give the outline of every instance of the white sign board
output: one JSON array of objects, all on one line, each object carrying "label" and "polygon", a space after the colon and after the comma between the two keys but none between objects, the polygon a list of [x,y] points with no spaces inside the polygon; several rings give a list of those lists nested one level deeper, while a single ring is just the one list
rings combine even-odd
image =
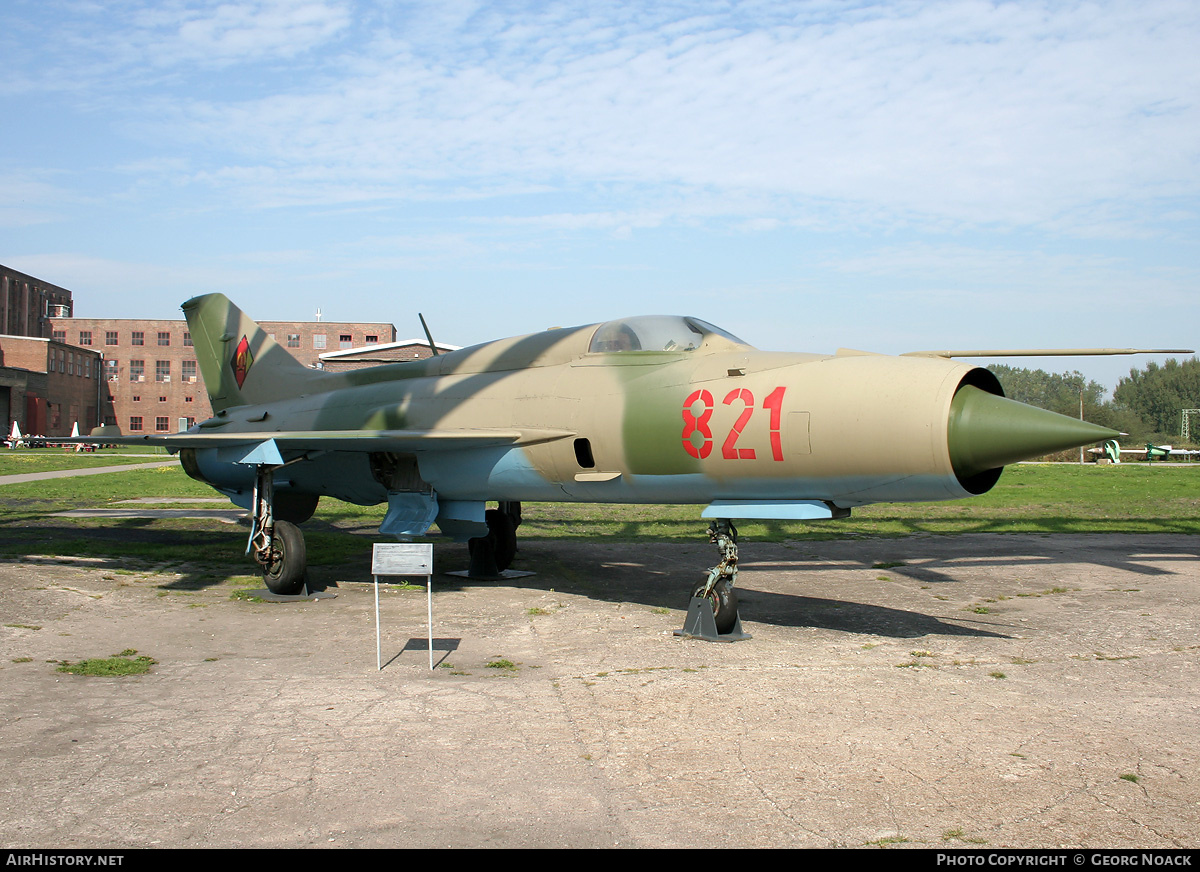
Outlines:
[{"label": "white sign board", "polygon": [[433,570],[433,545],[414,543],[377,543],[373,545],[372,572],[374,577],[377,642],[377,671],[381,670],[381,636],[379,618],[378,585],[380,576],[425,576],[427,583],[428,642],[430,670],[433,670],[433,639],[431,581]]},{"label": "white sign board", "polygon": [[373,545],[372,574],[378,576],[428,576],[432,574],[433,556],[433,544],[399,543],[377,543]]}]

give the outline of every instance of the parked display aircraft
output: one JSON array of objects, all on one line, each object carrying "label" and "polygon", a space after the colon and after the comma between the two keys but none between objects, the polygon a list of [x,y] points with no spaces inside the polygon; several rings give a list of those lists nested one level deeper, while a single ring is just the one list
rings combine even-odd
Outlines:
[{"label": "parked display aircraft", "polygon": [[361,505],[389,503],[381,533],[419,537],[436,523],[444,535],[471,541],[472,575],[495,575],[512,560],[521,501],[699,504],[723,559],[694,594],[711,600],[720,633],[736,621],[736,519],[844,519],[854,507],[876,502],[950,500],[984,493],[996,483],[1004,464],[1114,437],[1114,431],[1008,400],[990,371],[948,359],[955,352],[922,352],[896,357],[842,349],[833,355],[763,352],[711,324],[691,317],[639,317],[500,340],[424,359],[335,373],[307,368],[222,295],[213,293],[182,304],[215,416],[181,434],[140,437],[178,452],[187,474],[216,488],[252,514],[251,550],[271,591],[294,592],[305,578],[305,542],[297,525],[311,517],[322,495]]},{"label": "parked display aircraft", "polygon": [[1102,457],[1114,463],[1121,463],[1121,454],[1140,455],[1149,463],[1156,459],[1181,458],[1185,460],[1191,460],[1200,455],[1200,451],[1191,449],[1180,449],[1168,444],[1162,445],[1157,445],[1147,442],[1143,448],[1122,448],[1115,439],[1106,441],[1101,447],[1088,449],[1089,453],[1098,457]]}]

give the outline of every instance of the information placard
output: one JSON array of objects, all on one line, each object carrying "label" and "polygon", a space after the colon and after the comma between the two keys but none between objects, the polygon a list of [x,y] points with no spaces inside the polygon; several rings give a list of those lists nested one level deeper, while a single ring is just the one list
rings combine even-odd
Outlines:
[{"label": "information placard", "polygon": [[433,556],[433,545],[416,543],[377,543],[373,545],[372,574],[378,576],[427,576],[432,574]]}]

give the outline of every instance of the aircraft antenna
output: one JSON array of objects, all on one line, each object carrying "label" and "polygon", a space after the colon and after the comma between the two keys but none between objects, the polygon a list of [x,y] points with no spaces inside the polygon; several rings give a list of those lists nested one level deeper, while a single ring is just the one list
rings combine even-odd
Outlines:
[{"label": "aircraft antenna", "polygon": [[428,345],[431,351],[433,356],[438,356],[439,352],[435,344],[430,331],[422,314],[418,312],[418,315],[427,338]]}]

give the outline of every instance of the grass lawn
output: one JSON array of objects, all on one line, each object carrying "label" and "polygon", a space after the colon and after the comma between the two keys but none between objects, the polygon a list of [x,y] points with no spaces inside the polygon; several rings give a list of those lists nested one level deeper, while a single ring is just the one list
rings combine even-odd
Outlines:
[{"label": "grass lawn", "polygon": [[[1138,465],[1109,466],[1058,464],[1026,464],[1008,467],[993,490],[981,497],[942,503],[883,503],[854,509],[851,519],[813,523],[764,521],[738,523],[739,534],[745,539],[774,541],[908,535],[914,533],[955,534],[973,532],[1147,533],[1152,532],[1200,533],[1200,465],[1175,467]],[[706,522],[700,521],[698,507],[535,504],[525,508],[520,534],[524,538],[543,538],[605,536],[625,541],[675,539],[693,541]]]},{"label": "grass lawn", "polygon": [[[879,504],[855,510],[851,519],[813,523],[762,521],[738,524],[743,541],[779,541],[925,534],[998,533],[1200,533],[1200,464],[1185,466],[1125,464],[1119,466],[1027,465],[1008,467],[994,490],[980,497],[947,503]],[[193,560],[200,548],[210,560],[243,562],[246,530],[212,521],[131,519],[119,520],[56,518],[53,513],[75,508],[104,508],[134,497],[188,498],[220,496],[212,489],[187,477],[178,466],[0,486],[0,557],[18,557],[28,554],[72,556],[140,557],[157,561]],[[522,539],[603,538],[619,541],[701,541],[708,522],[701,520],[699,506],[527,503],[523,507]],[[369,551],[385,506],[359,507],[326,498],[305,528],[310,562],[331,563]],[[101,465],[114,462],[115,453],[100,455]],[[148,460],[125,456],[130,463]]]},{"label": "grass lawn", "polygon": [[148,448],[133,451],[126,449],[106,449],[92,453],[69,451],[58,448],[42,448],[44,449],[0,450],[0,476],[43,472],[152,462],[157,459],[169,459],[165,451]]}]

